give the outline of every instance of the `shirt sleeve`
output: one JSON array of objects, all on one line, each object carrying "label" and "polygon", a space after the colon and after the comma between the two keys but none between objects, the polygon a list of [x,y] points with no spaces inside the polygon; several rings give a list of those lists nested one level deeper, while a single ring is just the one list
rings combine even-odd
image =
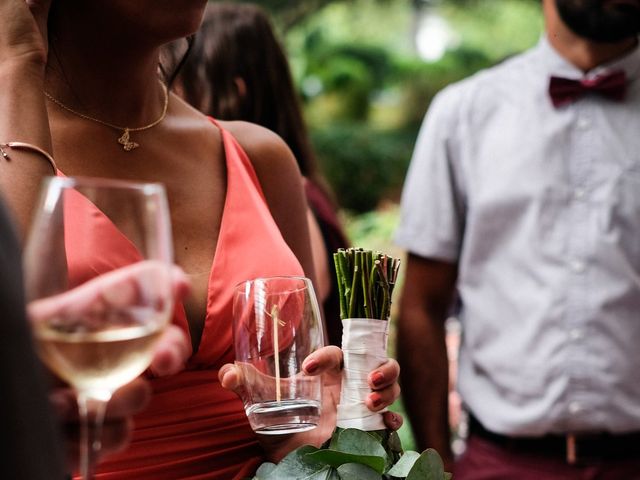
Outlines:
[{"label": "shirt sleeve", "polygon": [[459,144],[456,139],[459,128],[459,110],[460,90],[453,86],[445,89],[434,98],[420,130],[402,192],[400,225],[396,233],[395,240],[398,245],[414,255],[457,263],[462,241],[466,203],[458,152]]}]

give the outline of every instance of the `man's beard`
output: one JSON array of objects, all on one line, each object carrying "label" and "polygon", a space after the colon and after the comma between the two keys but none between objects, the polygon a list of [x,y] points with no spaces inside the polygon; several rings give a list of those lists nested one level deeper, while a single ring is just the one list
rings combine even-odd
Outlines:
[{"label": "man's beard", "polygon": [[636,2],[607,2],[607,0],[555,0],[559,14],[564,23],[576,34],[592,41],[602,43],[615,43],[631,37],[637,36],[640,31],[640,0]]}]

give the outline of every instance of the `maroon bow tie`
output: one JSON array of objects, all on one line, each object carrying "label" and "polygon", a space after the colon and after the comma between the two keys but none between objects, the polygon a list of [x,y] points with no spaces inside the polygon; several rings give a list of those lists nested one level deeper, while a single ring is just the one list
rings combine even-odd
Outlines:
[{"label": "maroon bow tie", "polygon": [[623,100],[626,92],[626,75],[624,71],[615,71],[607,74],[600,75],[590,79],[575,80],[552,76],[549,85],[549,93],[554,107],[558,107],[572,103],[584,95],[591,92],[618,101]]}]

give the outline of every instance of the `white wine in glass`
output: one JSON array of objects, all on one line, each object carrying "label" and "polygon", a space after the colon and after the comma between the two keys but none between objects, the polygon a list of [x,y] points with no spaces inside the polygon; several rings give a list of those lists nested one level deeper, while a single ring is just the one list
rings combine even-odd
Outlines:
[{"label": "white wine in glass", "polygon": [[[27,241],[24,259],[28,313],[39,355],[48,368],[77,391],[81,428],[80,473],[84,480],[93,479],[94,459],[100,448],[100,437],[105,408],[114,391],[143,373],[150,364],[155,344],[170,319],[173,308],[171,273],[173,258],[170,221],[165,191],[162,185],[92,178],[54,177],[46,181]],[[93,423],[89,423],[90,411]]]}]

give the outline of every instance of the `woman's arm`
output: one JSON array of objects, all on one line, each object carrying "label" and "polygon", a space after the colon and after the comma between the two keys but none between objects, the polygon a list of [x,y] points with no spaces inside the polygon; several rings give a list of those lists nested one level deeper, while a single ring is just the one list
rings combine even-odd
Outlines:
[{"label": "woman's arm", "polygon": [[[31,144],[47,152],[51,152],[51,138],[43,91],[45,66],[47,57],[46,22],[51,0],[3,0],[0,4],[0,18],[4,19],[0,33],[0,116],[0,144],[19,142]],[[10,208],[12,214],[18,225],[20,237],[24,238],[39,191],[43,177],[52,174],[51,166],[44,156],[32,150],[2,146],[9,158],[0,155],[0,191]]]},{"label": "woman's arm", "polygon": [[220,122],[239,142],[251,160],[259,180],[272,215],[286,242],[298,259],[307,277],[311,279],[317,291],[316,275],[311,250],[311,244],[307,214],[308,209],[301,176],[296,160],[289,148],[278,135],[263,127],[245,122]]}]

